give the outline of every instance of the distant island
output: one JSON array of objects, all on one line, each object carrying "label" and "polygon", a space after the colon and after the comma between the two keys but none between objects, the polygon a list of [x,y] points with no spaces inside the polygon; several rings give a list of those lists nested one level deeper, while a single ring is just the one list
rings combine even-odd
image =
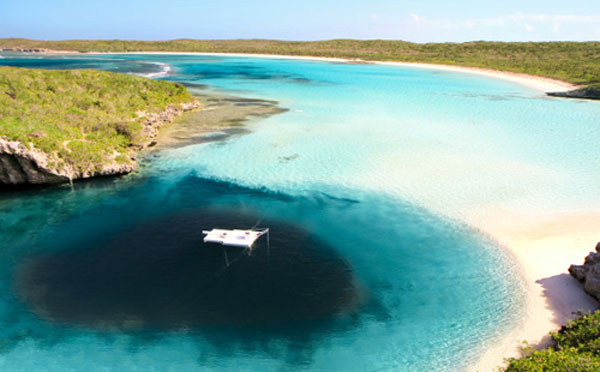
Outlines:
[{"label": "distant island", "polygon": [[597,57],[600,53],[600,42],[494,42],[482,41],[462,43],[435,43],[419,44],[402,41],[382,40],[357,40],[343,39],[307,42],[252,39],[248,40],[203,40],[181,39],[166,41],[83,40],[49,41],[41,41],[18,38],[0,39],[0,49],[27,52],[37,52],[66,51],[83,53],[96,52],[179,52],[263,54],[341,58],[359,61],[385,61],[427,63],[480,68],[533,75],[564,81],[586,89],[558,94],[563,97],[600,99],[600,66],[597,62]]},{"label": "distant island", "polygon": [[172,120],[182,112],[191,110],[202,105],[180,84],[153,80],[136,76],[93,70],[71,70],[61,71],[0,67],[0,183],[12,185],[62,183],[88,177],[129,173],[138,166],[134,155],[155,137],[159,126]]}]

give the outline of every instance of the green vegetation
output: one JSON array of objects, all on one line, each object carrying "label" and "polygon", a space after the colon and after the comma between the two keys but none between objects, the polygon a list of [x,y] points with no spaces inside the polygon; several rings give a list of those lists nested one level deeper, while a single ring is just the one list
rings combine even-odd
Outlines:
[{"label": "green vegetation", "polygon": [[456,65],[485,68],[536,75],[562,80],[581,85],[600,83],[600,42],[536,42],[516,43],[494,42],[443,43],[418,44],[400,41],[374,40],[337,40],[306,42],[263,40],[199,40],[181,39],[169,41],[130,41],[108,40],[37,41],[25,39],[0,39],[0,48],[43,48],[55,50],[68,50],[84,52],[126,52],[149,51],[266,53],[271,54],[334,57],[369,60],[417,62]]},{"label": "green vegetation", "polygon": [[95,169],[108,160],[125,163],[130,161],[128,147],[143,142],[142,134],[141,114],[162,112],[169,105],[192,101],[192,97],[182,85],[163,81],[156,81],[140,77],[100,71],[86,70],[52,71],[44,70],[0,67],[0,136],[10,140],[16,140],[26,145],[30,144],[48,154],[53,154],[54,165],[68,164],[81,171]]},{"label": "green vegetation", "polygon": [[510,360],[506,372],[585,372],[600,371],[600,311],[590,314],[583,314],[577,319],[570,322],[557,333],[550,333],[556,346],[538,351],[529,350],[523,358]]}]

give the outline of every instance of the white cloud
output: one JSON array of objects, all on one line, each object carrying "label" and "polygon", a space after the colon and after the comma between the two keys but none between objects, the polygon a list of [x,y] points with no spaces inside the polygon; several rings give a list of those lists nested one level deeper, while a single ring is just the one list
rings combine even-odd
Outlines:
[{"label": "white cloud", "polygon": [[418,23],[424,21],[424,19],[417,14],[413,13],[411,14],[410,15],[411,19],[412,19],[411,23]]},{"label": "white cloud", "polygon": [[375,20],[379,17],[378,16],[377,14],[371,14],[371,18]]},{"label": "white cloud", "polygon": [[600,15],[577,15],[555,14],[535,14],[525,13],[519,12],[506,16],[507,19],[515,21],[522,21],[545,22],[558,22],[581,23],[591,23],[600,22]]},{"label": "white cloud", "polygon": [[562,23],[584,24],[589,23],[600,23],[600,15],[577,15],[555,14],[535,14],[519,12],[503,16],[487,18],[478,18],[466,20],[467,22],[473,25],[496,26],[500,26],[520,24],[529,30],[533,27],[534,29],[533,23],[553,23],[553,30],[559,30]]},{"label": "white cloud", "polygon": [[416,13],[410,13],[404,24],[404,35],[414,35],[413,40],[424,41],[452,41],[493,40],[518,41],[523,40],[539,41],[562,40],[590,40],[599,39],[597,31],[600,26],[600,14],[584,14],[586,15],[531,13],[519,12],[515,13],[491,17],[452,19],[444,18],[428,18]]},{"label": "white cloud", "polygon": [[579,24],[600,23],[600,14],[596,15],[577,15],[555,14],[533,14],[520,12],[502,16],[483,18],[473,18],[455,22],[450,20],[443,19],[427,19],[415,13],[410,13],[410,23],[427,23],[433,25],[443,26],[454,29],[463,27],[468,29],[479,26],[501,27],[518,24],[528,29],[535,28],[532,24],[545,23],[549,23],[553,25],[553,29],[558,31],[563,23]]},{"label": "white cloud", "polygon": [[600,24],[600,14],[582,15],[554,14],[538,14],[518,12],[511,14],[495,17],[479,18],[473,18],[460,20],[438,19],[433,19],[425,18],[415,13],[410,14],[410,24],[420,24],[433,29],[446,30],[458,30],[463,29],[472,30],[488,28],[501,28],[524,29],[530,32],[536,31],[543,28],[550,30],[556,34],[560,32],[563,25],[570,25],[575,26],[580,24],[595,25]]}]

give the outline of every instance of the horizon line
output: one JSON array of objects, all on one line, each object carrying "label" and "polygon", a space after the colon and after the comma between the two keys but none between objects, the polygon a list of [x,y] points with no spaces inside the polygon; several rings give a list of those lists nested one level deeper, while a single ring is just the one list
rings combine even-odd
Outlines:
[{"label": "horizon line", "polygon": [[417,42],[400,39],[377,38],[373,39],[367,38],[341,38],[321,39],[309,40],[287,39],[251,38],[233,38],[219,39],[215,38],[211,39],[185,38],[185,37],[170,39],[130,39],[126,38],[120,39],[109,38],[69,39],[34,39],[23,37],[17,37],[12,36],[8,37],[0,37],[0,40],[22,40],[44,42],[57,42],[80,41],[114,41],[137,42],[163,42],[186,41],[261,41],[306,43],[317,42],[340,41],[364,41],[401,42],[409,44],[458,44],[481,43],[505,43],[509,44],[528,43],[600,43],[600,40],[561,40],[531,41],[533,40],[515,41],[490,40],[482,39],[458,42],[452,41]]}]

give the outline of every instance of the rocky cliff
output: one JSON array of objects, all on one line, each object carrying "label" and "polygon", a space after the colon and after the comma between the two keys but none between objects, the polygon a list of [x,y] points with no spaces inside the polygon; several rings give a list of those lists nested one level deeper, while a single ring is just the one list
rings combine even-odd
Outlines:
[{"label": "rocky cliff", "polygon": [[142,133],[144,140],[141,144],[131,147],[130,158],[125,161],[119,158],[117,153],[106,156],[100,163],[92,164],[85,168],[77,167],[61,160],[56,152],[48,153],[41,151],[31,144],[24,144],[18,141],[11,141],[0,135],[0,183],[9,185],[40,184],[55,184],[69,182],[78,179],[123,174],[129,173],[138,167],[135,157],[137,152],[149,144],[157,135],[159,127],[173,120],[182,113],[200,107],[201,103],[197,100],[192,102],[179,105],[170,105],[163,112],[154,114],[139,113],[143,117],[142,126]]},{"label": "rocky cliff", "polygon": [[595,248],[596,252],[592,252],[586,257],[583,265],[571,265],[569,268],[569,273],[578,280],[583,283],[585,292],[600,301],[600,241]]}]

